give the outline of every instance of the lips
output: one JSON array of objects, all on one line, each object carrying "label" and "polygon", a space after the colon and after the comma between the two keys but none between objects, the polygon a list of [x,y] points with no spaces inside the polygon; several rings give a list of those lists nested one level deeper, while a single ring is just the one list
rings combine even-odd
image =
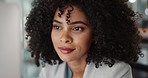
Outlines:
[{"label": "lips", "polygon": [[68,54],[75,50],[76,49],[64,47],[58,47],[63,54]]}]

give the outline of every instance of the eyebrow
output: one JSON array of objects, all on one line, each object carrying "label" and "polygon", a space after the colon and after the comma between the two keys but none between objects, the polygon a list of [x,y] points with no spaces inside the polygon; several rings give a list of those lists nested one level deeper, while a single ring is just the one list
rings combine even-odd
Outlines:
[{"label": "eyebrow", "polygon": [[[73,21],[75,22],[70,22],[70,25],[75,24],[83,24],[87,26],[87,24],[82,21]],[[53,20],[53,22],[54,22],[62,24],[63,23],[57,20]]]}]

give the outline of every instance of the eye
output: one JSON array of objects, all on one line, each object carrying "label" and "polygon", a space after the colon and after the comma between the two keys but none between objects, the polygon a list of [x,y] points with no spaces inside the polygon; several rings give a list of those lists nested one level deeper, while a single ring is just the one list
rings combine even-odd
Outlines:
[{"label": "eye", "polygon": [[54,24],[53,29],[60,30],[63,28],[60,26],[55,25]]},{"label": "eye", "polygon": [[83,31],[85,29],[82,27],[73,27],[72,30],[77,31]]}]

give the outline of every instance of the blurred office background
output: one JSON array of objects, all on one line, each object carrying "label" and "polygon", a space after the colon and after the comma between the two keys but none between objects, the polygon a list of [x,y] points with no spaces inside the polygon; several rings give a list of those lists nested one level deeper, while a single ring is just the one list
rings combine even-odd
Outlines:
[{"label": "blurred office background", "polygon": [[[139,26],[138,24],[140,33],[143,37],[143,39],[141,45],[141,51],[143,52],[144,56],[143,58],[140,58],[135,66],[133,66],[133,74],[134,78],[148,78],[148,0],[129,0],[128,4],[135,12],[139,12],[140,13],[142,18],[138,20]],[[22,72],[23,70],[23,78],[38,78],[38,77],[41,67],[40,68],[35,65],[33,60],[30,56],[30,54],[27,50],[27,41],[25,39],[25,31],[23,31],[24,34],[24,52],[22,56],[23,58],[24,56],[23,61],[24,61],[22,65],[23,69]],[[29,12],[31,9],[31,2],[34,0],[0,0],[0,2],[9,3],[14,3],[18,5],[19,5],[20,8],[22,8],[22,22],[23,30],[24,30],[26,19],[26,17],[29,13]]]}]

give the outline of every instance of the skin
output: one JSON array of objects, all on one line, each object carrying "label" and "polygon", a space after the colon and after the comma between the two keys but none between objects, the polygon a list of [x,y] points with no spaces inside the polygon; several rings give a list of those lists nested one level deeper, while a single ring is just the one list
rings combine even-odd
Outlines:
[{"label": "skin", "polygon": [[[57,53],[61,60],[62,60],[67,63],[70,68],[72,72],[72,78],[82,78],[85,70],[86,64],[86,60],[88,52],[89,49],[92,41],[92,31],[91,26],[90,26],[86,17],[82,11],[78,8],[74,6],[73,5],[74,9],[71,13],[70,22],[71,20],[70,24],[67,23],[66,18],[67,11],[69,8],[69,7],[65,10],[63,15],[60,18],[58,15],[59,11],[58,8],[53,19],[53,28],[51,34],[52,41],[55,49]],[[66,47],[66,50],[61,50],[61,47],[65,49]],[[67,49],[68,47],[68,51]]]}]

